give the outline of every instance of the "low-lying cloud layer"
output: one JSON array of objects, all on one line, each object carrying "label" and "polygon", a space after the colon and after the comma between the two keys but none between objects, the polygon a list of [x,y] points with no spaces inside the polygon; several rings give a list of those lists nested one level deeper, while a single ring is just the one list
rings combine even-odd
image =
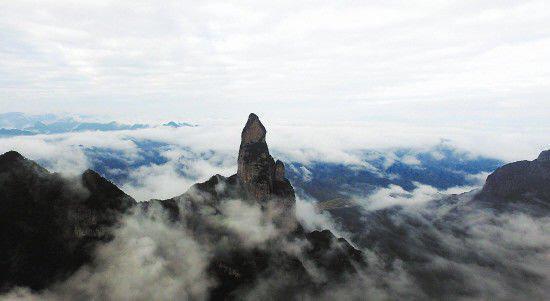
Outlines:
[{"label": "low-lying cloud layer", "polygon": [[[230,175],[236,168],[236,153],[239,140],[240,126],[232,123],[220,123],[186,128],[157,128],[112,132],[91,132],[4,138],[0,139],[0,152],[16,150],[31,159],[38,161],[53,171],[76,174],[87,168],[111,166],[100,171],[110,179],[127,179],[118,183],[127,192],[139,200],[154,198],[166,198],[183,193],[193,183],[204,180],[214,174]],[[445,155],[433,147],[440,144],[456,150],[465,158],[475,158],[479,156],[509,160],[534,157],[544,146],[543,137],[534,136],[524,137],[522,143],[514,136],[488,140],[483,138],[483,132],[445,132],[445,129],[418,131],[411,129],[404,131],[392,126],[351,124],[346,126],[282,125],[269,125],[268,141],[275,156],[287,162],[297,162],[307,165],[299,171],[307,181],[308,173],[307,164],[314,162],[341,164],[368,170],[383,177],[393,177],[383,170],[398,162],[419,169],[423,168],[417,156],[420,152],[429,152],[435,160],[445,161]],[[372,166],[369,160],[382,160],[381,170]],[[395,152],[403,148],[409,149],[408,153],[397,156]],[[465,174],[469,178],[475,175]]]},{"label": "low-lying cloud layer", "polygon": [[[305,294],[300,296],[303,300],[402,299],[424,300],[428,299],[503,300],[543,300],[549,292],[550,272],[548,268],[550,221],[548,217],[535,217],[525,213],[496,213],[485,207],[467,207],[472,202],[470,194],[458,202],[450,201],[440,207],[429,202],[393,212],[373,210],[364,213],[367,219],[375,214],[385,216],[385,224],[371,224],[359,232],[347,233],[351,239],[377,231],[387,231],[393,227],[395,233],[387,232],[388,238],[380,237],[370,245],[360,241],[353,242],[363,250],[369,265],[342,283],[331,286],[319,296]],[[10,300],[87,300],[94,299],[171,300],[175,299],[204,300],[216,281],[207,275],[208,262],[216,254],[231,249],[232,243],[249,248],[266,248],[265,243],[282,234],[272,223],[268,215],[255,205],[237,200],[228,200],[220,204],[221,213],[203,212],[206,224],[235,233],[237,241],[226,241],[194,236],[183,224],[169,222],[165,211],[153,204],[146,213],[134,213],[124,218],[122,226],[115,230],[115,239],[97,248],[93,264],[83,267],[67,280],[56,284],[42,292],[32,292],[24,288],[16,288],[1,297]],[[308,229],[339,228],[330,217],[298,200],[297,217]],[[286,281],[285,276],[276,274],[254,283],[242,297],[247,300],[271,296],[276,292],[277,285]],[[297,256],[306,244],[302,242],[281,242],[277,245],[269,244]],[[396,233],[403,235],[406,246],[396,254],[386,247]],[[464,210],[460,216],[441,215],[441,210],[447,211],[449,206]],[[317,277],[325,277],[316,269],[307,269]],[[304,266],[309,267],[306,259],[302,258]]]}]

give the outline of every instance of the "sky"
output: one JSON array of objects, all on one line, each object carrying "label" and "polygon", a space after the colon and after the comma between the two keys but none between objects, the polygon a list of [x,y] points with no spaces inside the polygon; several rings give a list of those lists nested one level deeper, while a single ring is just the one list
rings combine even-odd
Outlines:
[{"label": "sky", "polygon": [[[141,183],[120,187],[139,200],[170,197],[186,191],[193,181],[179,177],[175,170],[186,147],[199,153],[214,149],[213,162],[194,160],[190,173],[203,180],[215,173],[234,174],[240,133],[249,112],[257,113],[268,129],[268,142],[275,155],[302,161],[319,160],[355,164],[354,151],[365,149],[426,148],[444,142],[463,150],[508,161],[536,158],[539,152],[550,147],[550,0],[439,0],[309,1],[305,0],[253,1],[119,0],[115,1],[21,0],[0,0],[0,112],[75,114],[91,115],[123,122],[147,122],[186,121],[199,124],[197,128],[167,129],[155,128],[129,132],[74,133],[0,139],[0,153],[14,149],[34,160],[52,160],[53,171],[80,172],[90,165],[80,147],[104,147],[123,152],[130,159],[136,156],[137,146],[129,138],[158,141],[178,146],[162,154],[170,159],[165,165],[151,165],[131,171]],[[180,260],[205,256],[205,252],[181,232],[130,220],[118,237],[130,237],[107,246],[99,252],[107,264],[98,275],[80,270],[68,285],[84,286],[91,292],[106,288],[114,297],[127,285],[138,287],[137,294],[148,296],[145,291],[166,292],[184,285],[200,291],[203,260]],[[479,242],[448,247],[458,251],[485,250],[489,255],[503,250],[502,243],[547,249],[547,219],[539,222],[520,215],[512,217],[501,229],[489,223],[478,230]],[[476,266],[467,263],[461,270],[475,285],[486,286],[491,294],[507,292],[494,281],[503,275],[476,273]],[[374,208],[408,201],[399,196],[389,203],[377,202],[404,191],[398,185],[379,190],[368,205]],[[544,257],[516,257],[512,251],[501,256],[504,263],[541,269]],[[421,184],[411,194],[415,202],[423,203],[438,191]],[[175,263],[175,269],[158,268],[157,262]],[[168,287],[162,279],[185,275]],[[130,276],[153,276],[133,284]],[[112,278],[129,282],[110,286]],[[162,246],[163,252],[153,252],[152,244]],[[143,244],[126,252],[136,240]],[[229,214],[243,209],[227,207]],[[199,263],[199,269],[188,269],[193,263]],[[55,293],[50,299],[61,299]]]},{"label": "sky", "polygon": [[446,132],[484,133],[478,140],[502,139],[506,137],[521,137],[522,142],[538,141],[527,154],[532,156],[549,145],[537,139],[550,131],[550,3],[546,1],[208,1],[47,1],[0,1],[0,112],[95,114],[125,121],[142,122],[173,119],[203,123],[208,120],[226,120],[242,123],[250,112],[255,112],[272,124],[303,124],[332,125],[346,128],[349,123],[384,129]]}]

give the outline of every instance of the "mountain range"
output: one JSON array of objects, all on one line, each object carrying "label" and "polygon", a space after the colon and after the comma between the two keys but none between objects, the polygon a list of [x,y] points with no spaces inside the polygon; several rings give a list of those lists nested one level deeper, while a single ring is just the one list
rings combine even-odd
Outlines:
[{"label": "mountain range", "polygon": [[[183,195],[167,200],[153,200],[139,204],[111,183],[93,171],[87,170],[80,176],[73,178],[64,178],[58,174],[53,174],[15,152],[9,152],[0,156],[0,178],[2,213],[0,217],[0,231],[2,235],[0,268],[3,272],[0,285],[4,291],[17,286],[29,287],[34,290],[41,290],[58,281],[62,281],[85,264],[93,264],[93,253],[95,245],[108,242],[112,237],[111,228],[117,226],[121,215],[134,210],[146,215],[155,205],[163,208],[170,214],[170,224],[183,224],[198,241],[219,245],[221,250],[216,250],[208,266],[208,273],[216,283],[208,294],[210,299],[237,299],[260,278],[277,274],[284,277],[284,281],[274,284],[273,289],[280,298],[315,292],[340,280],[348,273],[357,273],[357,268],[366,264],[360,251],[352,247],[345,239],[335,237],[329,230],[308,232],[300,225],[293,213],[295,202],[294,190],[285,176],[284,165],[270,156],[265,139],[266,131],[256,115],[251,114],[242,134],[242,140],[239,152],[239,171],[228,179],[217,174],[207,181],[195,185]],[[251,206],[259,205],[261,215],[273,223],[273,236],[268,239],[269,248],[246,247],[237,234],[229,228],[210,223],[211,219],[222,212],[224,203],[233,199],[239,199]],[[321,281],[311,276],[306,269],[302,260],[313,263],[316,269],[323,271],[327,278]],[[299,256],[285,250],[286,245],[298,241],[309,244]]]},{"label": "mountain range", "polygon": [[[0,137],[28,136],[42,134],[56,134],[76,132],[95,131],[110,131],[133,130],[143,129],[152,127],[152,125],[144,124],[122,124],[114,121],[108,122],[83,121],[70,117],[59,117],[53,114],[37,115],[29,115],[18,112],[0,113]],[[176,128],[183,127],[190,127],[197,126],[190,123],[170,121],[161,126]]]},{"label": "mountain range", "polygon": [[[170,198],[137,202],[95,171],[88,170],[76,177],[51,172],[13,150],[0,156],[0,289],[8,298],[66,299],[191,299],[228,300],[393,299],[504,299],[542,299],[549,293],[548,240],[550,197],[550,151],[545,151],[535,160],[510,163],[500,167],[490,174],[483,189],[460,194],[440,197],[416,206],[390,206],[375,210],[343,194],[330,191],[347,181],[346,171],[333,181],[327,176],[316,185],[303,185],[309,182],[302,177],[301,191],[308,195],[325,195],[325,199],[316,205],[319,216],[329,215],[335,222],[333,229],[313,228],[297,214],[296,194],[284,162],[272,158],[266,140],[266,130],[256,114],[250,114],[241,134],[236,173],[230,176],[215,175],[206,181],[194,185],[184,194]],[[133,270],[142,271],[159,276],[152,280]],[[141,292],[133,298],[128,297],[132,289]],[[517,235],[526,231],[529,241]],[[291,173],[294,182],[299,182],[296,173]],[[391,193],[388,198],[402,197]]]}]

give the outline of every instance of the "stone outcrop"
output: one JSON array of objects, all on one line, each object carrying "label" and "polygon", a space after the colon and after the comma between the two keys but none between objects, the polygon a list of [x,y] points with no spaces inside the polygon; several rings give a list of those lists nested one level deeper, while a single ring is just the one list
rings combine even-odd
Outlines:
[{"label": "stone outcrop", "polygon": [[550,162],[550,150],[545,150],[547,151],[542,151],[539,155],[537,159],[537,161],[542,162]]},{"label": "stone outcrop", "polygon": [[112,239],[111,228],[117,224],[121,215],[134,205],[135,201],[110,182],[89,169],[78,177],[68,178],[52,173],[14,151],[0,155],[0,238],[0,291],[16,286],[27,286],[33,289],[40,289],[65,277],[82,265],[91,261],[94,246],[98,243]]},{"label": "stone outcrop", "polygon": [[[236,297],[263,277],[271,277],[275,286],[284,283],[277,291],[277,295],[267,297],[278,300],[295,298],[297,293],[307,291],[320,291],[357,272],[359,268],[367,266],[362,253],[342,238],[337,238],[328,230],[308,233],[300,224],[294,215],[295,196],[294,189],[285,175],[285,167],[283,162],[279,160],[275,161],[269,152],[266,140],[267,131],[256,115],[251,113],[242,132],[238,158],[238,169],[236,174],[228,177],[216,174],[204,182],[195,184],[184,194],[168,200],[154,200],[140,204],[145,211],[157,205],[168,211],[170,220],[175,223],[183,222],[197,240],[210,243],[222,239],[228,242],[238,243],[239,238],[226,229],[217,227],[211,224],[209,214],[223,214],[221,208],[225,202],[237,199],[260,205],[266,217],[270,217],[277,228],[277,236],[269,240],[267,248],[250,248],[240,245],[233,246],[230,251],[216,254],[209,263],[208,272],[217,284],[211,291],[210,300],[222,300],[243,299]],[[305,243],[303,253],[310,265],[327,277],[324,281],[314,280],[298,257],[281,249],[288,241],[301,241]]]},{"label": "stone outcrop", "polygon": [[275,161],[269,153],[268,147],[266,141],[266,130],[256,114],[251,113],[241,135],[241,141],[238,158],[238,167],[237,176],[250,197],[260,202],[263,202],[274,198],[287,199],[285,206],[292,206],[295,198],[293,189],[289,182],[285,177],[284,164],[280,160]]},{"label": "stone outcrop", "polygon": [[216,175],[204,182],[193,185],[187,193],[181,197],[191,200],[199,198],[208,202],[217,202],[223,199],[242,199],[259,203],[263,207],[270,205],[290,214],[295,204],[295,192],[290,182],[285,176],[285,167],[283,162],[279,160],[275,161],[270,154],[266,141],[267,132],[257,115],[251,113],[241,135],[241,142],[238,155],[238,166],[237,173],[229,177]]},{"label": "stone outcrop", "polygon": [[[283,162],[271,158],[265,139],[266,131],[256,115],[251,114],[242,134],[237,173],[229,177],[215,175],[205,182],[193,185],[185,194],[168,200],[153,200],[139,204],[111,183],[92,170],[87,170],[80,177],[66,178],[50,172],[15,152],[10,152],[0,156],[0,238],[0,293],[19,285],[39,291],[58,281],[62,281],[84,264],[93,264],[94,247],[99,243],[108,242],[113,236],[112,228],[118,226],[122,214],[129,210],[159,223],[166,223],[175,227],[184,226],[188,235],[211,252],[206,270],[209,279],[213,279],[208,300],[243,300],[251,292],[256,293],[259,284],[269,283],[268,294],[254,299],[294,299],[301,294],[320,294],[324,290],[329,291],[366,266],[362,252],[356,249],[344,239],[335,237],[329,230],[306,232],[294,215],[295,193],[286,176]],[[241,200],[255,205],[254,211],[261,210],[260,225],[248,224],[245,217],[243,227],[265,227],[267,232],[260,242],[251,244],[247,235],[227,225],[226,205],[235,200]],[[233,222],[240,223],[239,217],[229,217]]]},{"label": "stone outcrop", "polygon": [[483,188],[481,195],[486,196],[491,196],[509,199],[531,199],[535,198],[550,203],[550,150],[541,152],[536,160],[530,161],[524,160],[507,164],[499,168],[489,175]]}]

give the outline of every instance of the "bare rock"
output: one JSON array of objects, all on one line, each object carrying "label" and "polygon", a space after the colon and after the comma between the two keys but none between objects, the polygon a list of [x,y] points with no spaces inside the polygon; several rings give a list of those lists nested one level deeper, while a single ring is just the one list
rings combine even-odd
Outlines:
[{"label": "bare rock", "polygon": [[286,207],[293,207],[295,200],[294,190],[285,176],[284,164],[279,160],[276,162],[270,154],[266,141],[266,130],[256,114],[251,113],[241,135],[241,142],[239,151],[237,176],[249,197],[255,199],[256,201],[263,202],[277,198],[284,199],[282,203]]},{"label": "bare rock", "polygon": [[550,150],[542,152],[535,161],[519,161],[504,165],[488,176],[482,192],[483,195],[487,195],[509,199],[531,199],[535,198],[550,203]]},{"label": "bare rock", "polygon": [[550,162],[550,150],[545,150],[540,153],[537,159],[537,161],[542,162]]}]

